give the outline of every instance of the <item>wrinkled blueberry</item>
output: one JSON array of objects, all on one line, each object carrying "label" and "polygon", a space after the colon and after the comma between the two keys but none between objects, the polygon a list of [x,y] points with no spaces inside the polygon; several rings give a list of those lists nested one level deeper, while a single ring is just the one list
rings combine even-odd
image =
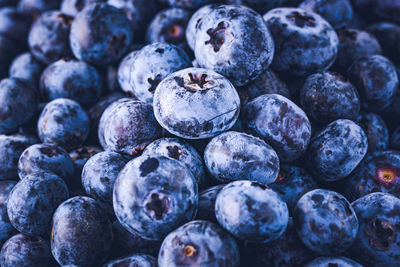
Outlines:
[{"label": "wrinkled blueberry", "polygon": [[114,260],[111,261],[104,264],[103,267],[121,267],[125,266],[130,267],[130,266],[135,267],[133,266],[144,267],[157,267],[157,261],[155,257],[149,255],[143,254],[133,254],[133,255],[126,257]]},{"label": "wrinkled blueberry", "polygon": [[15,58],[11,64],[9,71],[9,75],[12,77],[28,80],[30,82],[36,87],[38,88],[39,84],[40,77],[43,69],[43,65],[34,58],[31,53],[27,52],[19,55]]},{"label": "wrinkled blueberry", "polygon": [[335,256],[337,257],[319,257],[310,262],[305,265],[305,267],[330,267],[334,266],[347,267],[362,267],[362,265],[348,258],[340,256]]},{"label": "wrinkled blueberry", "polygon": [[366,134],[368,139],[368,152],[371,152],[381,150],[386,150],[389,145],[389,135],[388,128],[385,122],[378,114],[372,113],[361,113],[357,118],[355,122],[360,125]]},{"label": "wrinkled blueberry", "polygon": [[216,217],[215,214],[215,202],[218,194],[225,185],[226,184],[220,184],[222,185],[217,185],[209,188],[199,193],[199,197],[198,210],[196,217],[196,219],[211,221],[212,222],[217,223]]}]

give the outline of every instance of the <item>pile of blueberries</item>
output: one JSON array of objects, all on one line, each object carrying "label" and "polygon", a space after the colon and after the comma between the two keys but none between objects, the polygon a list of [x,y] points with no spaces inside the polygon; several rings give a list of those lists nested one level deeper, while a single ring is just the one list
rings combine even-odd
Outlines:
[{"label": "pile of blueberries", "polygon": [[400,267],[400,0],[0,0],[0,267],[46,267],[50,266],[109,267],[127,266],[144,267],[288,267],[297,266],[320,267]]}]

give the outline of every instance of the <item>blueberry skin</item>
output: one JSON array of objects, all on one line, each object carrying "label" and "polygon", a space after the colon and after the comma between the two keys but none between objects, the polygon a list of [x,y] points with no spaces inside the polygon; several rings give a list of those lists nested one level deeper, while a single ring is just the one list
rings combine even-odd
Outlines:
[{"label": "blueberry skin", "polygon": [[299,97],[301,106],[308,116],[320,123],[328,123],[338,119],[355,119],[360,111],[360,99],[356,88],[340,74],[329,72],[323,72],[310,75],[306,80],[302,88],[301,88]]},{"label": "blueberry skin", "polygon": [[95,65],[102,66],[117,62],[128,50],[133,40],[133,32],[130,22],[123,11],[104,3],[97,3],[86,7],[76,15],[72,24],[69,38],[72,51],[75,57],[80,60]]},{"label": "blueberry skin", "polygon": [[298,201],[294,210],[294,224],[300,238],[305,245],[312,250],[322,255],[336,255],[348,249],[352,244],[356,237],[359,225],[356,214],[351,205],[345,197],[336,192],[323,189],[315,189],[303,195]]},{"label": "blueberry skin", "polygon": [[253,9],[259,13],[262,14],[272,9],[283,5],[287,0],[227,0],[225,1],[227,4],[234,5],[242,5],[247,6]]},{"label": "blueberry skin", "polygon": [[360,59],[352,65],[348,71],[348,76],[354,85],[358,88],[362,101],[362,107],[369,111],[381,111],[388,107],[393,99],[398,85],[399,85],[399,81],[396,68],[388,59],[380,55],[374,55],[367,58]]},{"label": "blueberry skin", "polygon": [[399,126],[391,133],[390,140],[390,148],[396,150],[400,150],[400,126]]},{"label": "blueberry skin", "polygon": [[381,44],[384,56],[388,57],[391,60],[397,63],[400,63],[400,56],[399,58],[400,50],[400,26],[396,24],[387,22],[381,22],[374,24],[370,25],[366,30],[370,32],[378,39],[380,44]]},{"label": "blueberry skin", "polygon": [[278,72],[303,77],[318,72],[325,71],[332,65],[336,58],[338,47],[338,36],[330,24],[324,19],[316,13],[299,8],[282,7],[271,10],[267,13],[263,17],[272,35],[276,47],[274,59],[272,63],[272,68]]},{"label": "blueberry skin", "polygon": [[291,101],[283,96],[276,94],[264,94],[252,100],[244,107],[242,115],[242,121],[244,128],[253,134],[263,139],[275,149],[281,162],[285,162],[294,160],[301,156],[305,151],[310,140],[311,134],[311,125],[304,111]]},{"label": "blueberry skin", "polygon": [[195,35],[196,40],[194,49],[197,62],[201,67],[213,70],[226,77],[236,86],[242,86],[247,84],[254,80],[265,71],[271,64],[274,54],[274,43],[268,29],[261,16],[253,10],[245,6],[227,5],[221,5],[211,10],[200,22]]},{"label": "blueberry skin", "polygon": [[133,156],[140,152],[150,143],[161,136],[161,129],[154,117],[152,106],[137,100],[131,99],[126,101],[121,101],[113,107],[111,111],[106,113],[106,110],[103,114],[101,119],[102,121],[104,116],[104,124],[100,120],[99,131],[104,132],[104,140],[107,146],[103,149],[109,149],[113,151]]},{"label": "blueberry skin", "polygon": [[61,0],[20,0],[17,7],[19,11],[29,14],[35,18],[36,18],[42,13],[46,11],[53,10],[57,10],[60,8]]},{"label": "blueberry skin", "polygon": [[203,187],[207,185],[207,180],[204,167],[202,158],[195,148],[189,144],[182,140],[177,138],[160,138],[148,145],[144,151],[143,151],[142,155],[150,156],[159,155],[163,156],[180,161],[182,163],[191,171],[199,187]]},{"label": "blueberry skin", "polygon": [[67,186],[63,180],[54,174],[34,174],[26,177],[17,183],[10,193],[8,198],[7,209],[8,214],[11,224],[20,232],[32,236],[45,235],[50,233],[52,216],[58,205],[68,198],[68,190]]},{"label": "blueberry skin", "polygon": [[20,179],[24,179],[29,176],[35,173],[40,172],[52,173],[58,176],[67,182],[71,179],[74,173],[74,167],[72,159],[66,151],[60,147],[56,145],[50,144],[36,144],[31,146],[24,150],[19,159],[18,164],[18,172]]},{"label": "blueberry skin", "polygon": [[59,98],[68,98],[76,101],[83,106],[89,106],[95,103],[98,98],[99,98],[102,91],[102,80],[97,70],[87,63],[81,61],[66,59],[61,59],[48,66],[42,73],[40,81],[40,88],[42,96],[44,97],[47,102]]},{"label": "blueberry skin", "polygon": [[13,59],[19,52],[19,51],[15,42],[11,39],[5,35],[1,34],[0,35],[0,79],[4,78],[8,76],[8,70],[11,63]]},{"label": "blueberry skin", "polygon": [[1,266],[6,267],[47,267],[54,266],[54,260],[51,255],[50,247],[48,241],[40,237],[33,237],[22,234],[17,234],[10,238],[3,246],[1,250],[0,260]]},{"label": "blueberry skin", "polygon": [[279,238],[284,232],[287,226],[289,217],[288,209],[286,204],[276,192],[264,185],[250,181],[234,181],[224,187],[219,193],[216,200],[215,207],[216,218],[220,225],[238,239],[265,243]]},{"label": "blueberry skin", "polygon": [[190,170],[183,164],[175,160],[162,156],[153,156],[151,157],[143,156],[130,161],[123,169],[120,173],[114,185],[113,202],[114,210],[117,217],[121,224],[132,233],[137,233],[146,239],[153,240],[161,240],[171,231],[184,223],[188,222],[194,217],[197,210],[198,200],[198,186]]},{"label": "blueberry skin", "polygon": [[31,121],[36,114],[38,102],[37,94],[35,89],[28,81],[17,78],[7,78],[0,81],[0,101],[1,105],[0,112],[0,133],[5,134],[11,133],[16,131],[18,127]]},{"label": "blueberry skin", "polygon": [[202,139],[215,136],[231,128],[237,120],[240,109],[240,101],[238,93],[232,84],[224,77],[211,70],[196,68],[189,68],[171,74],[160,83],[154,95],[153,107],[155,116],[160,125],[169,132],[182,138],[191,139]]},{"label": "blueberry skin", "polygon": [[188,68],[192,66],[191,61],[184,51],[180,48],[174,45],[156,42],[146,46],[136,53],[130,67],[130,77],[129,81],[131,88],[131,92],[140,100],[149,104],[153,104],[153,96],[157,87],[162,80],[170,74],[180,70]]},{"label": "blueberry skin", "polygon": [[366,153],[368,148],[368,144],[367,137],[362,128],[352,121],[345,119],[339,119],[329,124],[311,139],[305,158],[305,162],[309,171],[313,174],[315,178],[321,181],[328,182],[339,180],[349,175],[357,166],[361,161]]},{"label": "blueberry skin", "polygon": [[121,267],[125,266],[129,267],[129,266],[150,267],[157,267],[157,261],[155,257],[149,255],[143,254],[133,254],[133,255],[119,259],[110,261],[104,264],[103,267]]},{"label": "blueberry skin", "polygon": [[286,203],[291,214],[298,200],[306,193],[319,187],[310,174],[304,168],[293,165],[284,164],[281,165],[279,175],[275,182],[269,185],[271,189],[278,193],[281,197]]},{"label": "blueberry skin", "polygon": [[78,103],[72,100],[64,98],[59,98],[48,103],[44,108],[39,118],[37,127],[39,136],[42,142],[55,144],[63,148],[68,151],[72,150],[83,144],[89,134],[90,126],[89,118],[87,114]]},{"label": "blueberry skin", "polygon": [[4,7],[0,9],[0,33],[4,34],[8,36],[19,43],[21,46],[26,47],[26,40],[32,20],[31,16],[27,16],[20,12],[16,8],[8,6],[10,7]]},{"label": "blueberry skin", "polygon": [[239,249],[234,238],[217,225],[207,221],[198,220],[189,222],[170,233],[163,241],[158,257],[158,266],[162,267],[173,266],[217,266],[236,267],[240,266]]},{"label": "blueberry skin", "polygon": [[366,134],[368,138],[368,152],[371,152],[385,150],[389,147],[389,133],[388,128],[385,122],[382,117],[377,114],[373,113],[361,113],[357,118],[355,122],[361,126]]},{"label": "blueberry skin", "polygon": [[327,267],[331,266],[346,267],[362,267],[362,265],[348,258],[340,256],[335,256],[337,257],[319,257],[310,262],[305,265],[305,267]]},{"label": "blueberry skin", "polygon": [[215,214],[215,202],[218,194],[222,189],[225,185],[226,184],[220,184],[222,185],[217,185],[206,189],[199,193],[198,211],[195,219],[211,221],[212,222],[217,223],[217,220]]},{"label": "blueberry skin", "polygon": [[28,43],[31,52],[36,59],[43,64],[47,65],[62,58],[72,56],[68,41],[71,25],[73,18],[58,11],[47,11],[40,16],[33,24],[28,35]]},{"label": "blueberry skin", "polygon": [[35,137],[26,135],[14,134],[16,135],[0,135],[0,180],[17,179],[18,175],[17,168],[19,158],[20,156],[26,148],[34,144],[39,142]]},{"label": "blueberry skin", "polygon": [[21,54],[15,58],[11,64],[9,71],[9,75],[12,77],[23,79],[30,81],[35,87],[38,87],[41,74],[43,69],[43,65],[33,57],[31,53],[28,52]]},{"label": "blueberry skin", "polygon": [[400,199],[392,195],[385,193],[375,192],[361,198],[352,203],[352,205],[357,215],[360,225],[357,237],[355,241],[348,252],[350,256],[354,258],[366,266],[395,266],[398,262],[400,251],[398,230],[400,226]]},{"label": "blueberry skin", "polygon": [[51,245],[52,253],[54,257],[60,265],[74,264],[80,266],[98,266],[106,259],[111,246],[112,236],[111,224],[105,212],[95,200],[88,197],[77,196],[69,199],[64,202],[58,207],[53,216],[53,223],[51,235]]},{"label": "blueberry skin", "polygon": [[215,179],[222,182],[228,182],[238,180],[245,180],[256,181],[262,184],[269,184],[275,181],[278,176],[279,170],[279,160],[278,156],[273,148],[262,140],[247,134],[233,131],[229,131],[213,138],[208,144],[204,153],[204,160],[208,170]]},{"label": "blueberry skin", "polygon": [[124,93],[133,94],[132,89],[130,82],[131,74],[131,67],[134,61],[135,57],[138,53],[141,50],[134,50],[125,56],[121,61],[118,67],[117,74],[118,83]]},{"label": "blueberry skin", "polygon": [[63,0],[61,4],[60,11],[63,13],[73,17],[77,15],[82,9],[91,4],[96,3],[102,3],[108,1],[106,0]]}]

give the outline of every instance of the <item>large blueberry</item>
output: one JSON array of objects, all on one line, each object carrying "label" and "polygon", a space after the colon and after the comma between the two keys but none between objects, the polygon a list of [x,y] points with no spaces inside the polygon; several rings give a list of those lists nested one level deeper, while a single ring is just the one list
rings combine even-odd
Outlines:
[{"label": "large blueberry", "polygon": [[373,113],[361,113],[357,118],[355,122],[360,125],[366,134],[368,139],[368,152],[372,152],[376,151],[385,150],[389,147],[389,131],[387,126],[385,122],[382,117],[377,114]]},{"label": "large blueberry", "polygon": [[319,257],[308,263],[303,267],[321,267],[325,266],[332,267],[330,266],[350,267],[363,267],[362,265],[348,258],[341,256],[338,256],[334,257]]},{"label": "large blueberry", "polygon": [[13,77],[27,80],[32,83],[36,87],[38,87],[41,74],[43,69],[43,65],[38,61],[34,58],[32,54],[28,52],[21,54],[15,58],[11,64],[9,71],[10,77]]},{"label": "large blueberry", "polygon": [[222,185],[217,185],[209,188],[199,193],[199,197],[198,210],[196,217],[196,219],[205,220],[217,223],[217,222],[215,214],[215,202],[218,194],[222,189],[225,185],[226,184],[220,184]]},{"label": "large blueberry", "polygon": [[157,267],[157,261],[155,257],[149,255],[143,254],[133,254],[133,255],[110,261],[104,264],[103,267],[124,267],[122,266],[131,267],[129,266],[136,267],[134,266],[143,267]]}]

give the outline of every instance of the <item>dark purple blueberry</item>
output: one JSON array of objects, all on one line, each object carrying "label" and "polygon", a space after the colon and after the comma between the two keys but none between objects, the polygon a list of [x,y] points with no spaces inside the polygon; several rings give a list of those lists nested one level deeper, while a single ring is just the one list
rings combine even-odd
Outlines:
[{"label": "dark purple blueberry", "polygon": [[249,102],[244,108],[242,119],[242,123],[244,127],[257,136],[262,138],[276,150],[281,161],[285,162],[294,160],[301,156],[305,151],[309,142],[311,134],[311,125],[304,111],[291,101],[285,97],[277,94],[266,94],[258,97]]},{"label": "dark purple blueberry", "polygon": [[152,106],[134,99],[126,99],[125,98],[118,100],[118,104],[115,105],[110,112],[105,111],[102,116],[101,120],[104,120],[104,124],[100,120],[99,129],[99,139],[100,137],[100,132],[102,132],[106,146],[102,148],[107,148],[116,152],[122,153],[133,156],[140,152],[150,143],[161,136],[161,129],[154,117]]},{"label": "dark purple blueberry", "polygon": [[255,182],[242,180],[244,181],[234,181],[224,187],[218,194],[215,205],[215,211],[217,220],[221,226],[237,238],[241,240],[245,240],[253,242],[261,242],[265,243],[279,238],[284,232],[287,226],[289,218],[289,212],[286,204],[276,192],[264,185]]},{"label": "dark purple blueberry", "polygon": [[18,172],[20,179],[24,179],[28,176],[38,172],[42,172],[54,174],[58,176],[67,182],[71,180],[74,173],[74,167],[72,159],[66,151],[60,147],[56,145],[50,144],[36,144],[27,148],[21,155],[18,162]]},{"label": "dark purple blueberry", "polygon": [[322,189],[315,189],[303,195],[297,203],[294,212],[294,224],[297,230],[299,236],[302,241],[307,247],[316,252],[323,255],[335,255],[344,251],[350,247],[355,240],[359,226],[356,214],[351,205],[346,198],[336,192]]},{"label": "dark purple blueberry", "polygon": [[7,78],[0,81],[0,133],[7,134],[15,132],[22,125],[31,121],[36,114],[38,102],[38,99],[36,90],[32,85],[32,84],[25,80],[11,77],[12,78]]},{"label": "dark purple blueberry", "polygon": [[362,102],[362,107],[367,110],[372,111],[381,111],[388,107],[393,99],[399,84],[399,81],[396,68],[387,58],[379,55],[374,55],[367,58],[360,59],[353,64],[348,71],[348,75],[352,83],[356,86],[359,91]]},{"label": "dark purple blueberry", "polygon": [[140,50],[134,50],[125,56],[121,61],[118,67],[117,73],[117,77],[118,83],[120,87],[124,93],[132,94],[132,88],[130,83],[131,71],[131,67],[134,61],[136,56]]},{"label": "dark purple blueberry", "polygon": [[239,249],[235,239],[217,225],[207,221],[198,220],[189,222],[170,233],[163,241],[158,257],[158,267],[193,266],[213,266],[236,267],[240,267]]},{"label": "dark purple blueberry", "polygon": [[376,151],[385,150],[389,147],[389,133],[388,128],[384,120],[378,114],[372,113],[361,113],[357,118],[355,122],[360,125],[366,134],[368,139],[368,152],[372,152]]},{"label": "dark purple blueberry", "polygon": [[48,66],[42,73],[40,83],[40,88],[42,96],[47,102],[59,98],[68,98],[76,101],[83,106],[89,106],[95,103],[102,91],[102,80],[96,69],[87,63],[81,61],[66,59],[61,59]]},{"label": "dark purple blueberry", "polygon": [[244,133],[229,131],[213,138],[208,144],[204,153],[204,160],[210,174],[219,181],[224,182],[228,182],[238,180],[246,180],[255,181],[264,184],[270,184],[274,182],[278,176],[279,170],[279,159],[274,149],[264,141],[258,138]]},{"label": "dark purple blueberry", "polygon": [[352,84],[339,74],[331,72],[323,72],[310,75],[306,80],[300,91],[300,103],[307,115],[313,119],[320,123],[328,123],[337,119],[355,119],[359,113],[360,107],[360,99],[356,88]]},{"label": "dark purple blueberry", "polygon": [[48,103],[44,108],[39,118],[37,128],[39,137],[43,143],[51,143],[59,146],[68,151],[75,149],[84,143],[89,133],[90,127],[89,118],[87,114],[78,103],[72,100],[64,98],[59,98]]},{"label": "dark purple blueberry", "polygon": [[226,3],[232,5],[242,5],[247,6],[253,9],[259,13],[262,14],[272,9],[283,5],[287,0],[225,0]]},{"label": "dark purple blueberry", "polygon": [[357,166],[361,161],[366,153],[368,148],[368,142],[367,137],[362,128],[352,121],[345,119],[340,119],[331,123],[324,128],[312,138],[306,154],[305,161],[309,171],[315,176],[312,176],[320,181],[330,182],[342,179],[350,174]]},{"label": "dark purple blueberry", "polygon": [[24,13],[26,13],[36,18],[42,13],[46,11],[53,10],[57,10],[61,7],[60,6],[62,0],[19,0],[18,3],[18,10]]},{"label": "dark purple blueberry", "polygon": [[71,25],[73,18],[58,11],[47,11],[40,16],[33,24],[28,35],[28,41],[31,53],[40,62],[46,65],[50,64],[62,58],[71,56],[71,50],[70,50],[68,37],[70,32]]},{"label": "dark purple blueberry", "polygon": [[275,45],[275,53],[272,68],[277,71],[285,74],[303,77],[318,72],[328,70],[335,60],[338,48],[338,38],[336,33],[329,23],[316,13],[299,8],[291,8],[284,7],[271,10],[263,16],[272,35]]},{"label": "dark purple blueberry", "polygon": [[211,221],[212,222],[217,223],[216,217],[215,214],[215,202],[218,194],[225,185],[226,184],[220,184],[222,185],[217,185],[209,188],[199,193],[199,197],[198,210],[196,217],[196,219]]},{"label": "dark purple blueberry", "polygon": [[275,47],[270,33],[261,16],[253,10],[245,6],[227,5],[222,5],[212,9],[200,22],[195,33],[195,53],[196,59],[199,65],[204,68],[213,70],[226,77],[236,86],[242,86],[247,84],[254,80],[260,75],[267,70],[272,61]]},{"label": "dark purple blueberry", "polygon": [[[9,223],[9,220],[7,210],[7,205],[8,197],[12,189],[17,183],[16,181],[8,180],[3,180],[1,181],[0,182],[0,222],[5,222]],[[5,239],[3,242],[0,243],[4,243]]]},{"label": "dark purple blueberry", "polygon": [[387,22],[380,22],[375,24],[368,26],[367,30],[373,34],[379,41],[382,47],[383,54],[391,60],[398,63],[400,62],[400,26],[396,24]]},{"label": "dark purple blueberry", "polygon": [[156,42],[146,46],[137,52],[130,66],[130,75],[129,82],[131,87],[130,91],[141,101],[151,104],[153,103],[153,96],[159,83],[170,74],[180,70],[188,68],[192,66],[190,59],[182,49],[174,45]]},{"label": "dark purple blueberry", "polygon": [[123,266],[130,267],[136,267],[134,266],[143,267],[157,267],[157,261],[155,257],[149,255],[143,254],[133,254],[133,255],[110,261],[101,266],[106,267],[125,267]]},{"label": "dark purple blueberry", "polygon": [[31,26],[32,18],[22,13],[15,8],[10,6],[6,7],[0,8],[0,33],[6,35],[16,41],[20,46],[25,48],[27,44],[26,41],[30,26]]},{"label": "dark purple blueberry", "polygon": [[229,80],[214,71],[200,68],[188,68],[171,74],[160,83],[155,93],[153,102],[155,117],[162,127],[171,133],[182,138],[193,139],[202,139],[215,136],[231,128],[238,118],[240,107],[240,100],[236,90]]},{"label": "dark purple blueberry", "polygon": [[3,246],[1,250],[0,262],[2,267],[51,267],[55,264],[51,254],[50,246],[48,241],[40,237],[33,237],[22,234],[17,234],[10,238]]},{"label": "dark purple blueberry", "polygon": [[53,218],[53,223],[51,235],[51,245],[52,253],[54,257],[60,265],[74,264],[80,266],[98,266],[106,259],[111,246],[112,238],[112,233],[111,224],[105,212],[96,201],[88,197],[78,197],[69,198],[59,206],[55,212]]},{"label": "dark purple blueberry", "polygon": [[400,126],[399,126],[391,133],[390,140],[390,148],[395,150],[399,150],[400,152]]},{"label": "dark purple blueberry", "polygon": [[353,4],[356,9],[363,12],[366,17],[377,17],[388,20],[392,20],[396,22],[400,23],[400,19],[398,15],[400,12],[400,2],[397,0],[353,0]]},{"label": "dark purple blueberry", "polygon": [[348,253],[350,257],[353,257],[365,266],[396,266],[400,257],[400,237],[399,233],[400,225],[400,199],[392,195],[385,193],[376,192],[365,196],[351,203],[357,215],[359,222],[359,229],[357,237],[350,249]]},{"label": "dark purple blueberry", "polygon": [[87,6],[77,14],[71,26],[71,30],[69,38],[72,51],[77,59],[96,65],[103,67],[108,64],[117,62],[128,50],[133,40],[133,33],[130,21],[122,11],[110,5],[103,3],[98,3]]},{"label": "dark purple blueberry", "polygon": [[113,202],[114,210],[118,219],[124,227],[133,233],[137,233],[146,239],[153,240],[161,240],[172,230],[189,221],[194,217],[197,210],[198,200],[198,186],[190,170],[184,165],[176,160],[161,156],[156,156],[151,157],[143,156],[137,158],[129,162],[121,171],[114,185]]},{"label": "dark purple blueberry", "polygon": [[41,74],[43,69],[43,65],[33,57],[31,53],[28,52],[21,54],[15,58],[11,64],[9,71],[9,75],[12,77],[28,80],[30,82],[36,87],[38,87]]},{"label": "dark purple blueberry", "polygon": [[63,0],[61,4],[60,11],[70,16],[76,16],[82,9],[91,4],[98,3],[102,3],[108,1],[106,0]]},{"label": "dark purple blueberry", "polygon": [[331,267],[335,266],[339,267],[363,267],[362,265],[348,258],[341,256],[337,256],[333,257],[319,257],[308,263],[303,267]]},{"label": "dark purple blueberry", "polygon": [[4,78],[8,76],[8,73],[9,67],[14,57],[18,55],[19,51],[15,42],[11,39],[5,35],[1,34],[0,35],[0,79]]}]

